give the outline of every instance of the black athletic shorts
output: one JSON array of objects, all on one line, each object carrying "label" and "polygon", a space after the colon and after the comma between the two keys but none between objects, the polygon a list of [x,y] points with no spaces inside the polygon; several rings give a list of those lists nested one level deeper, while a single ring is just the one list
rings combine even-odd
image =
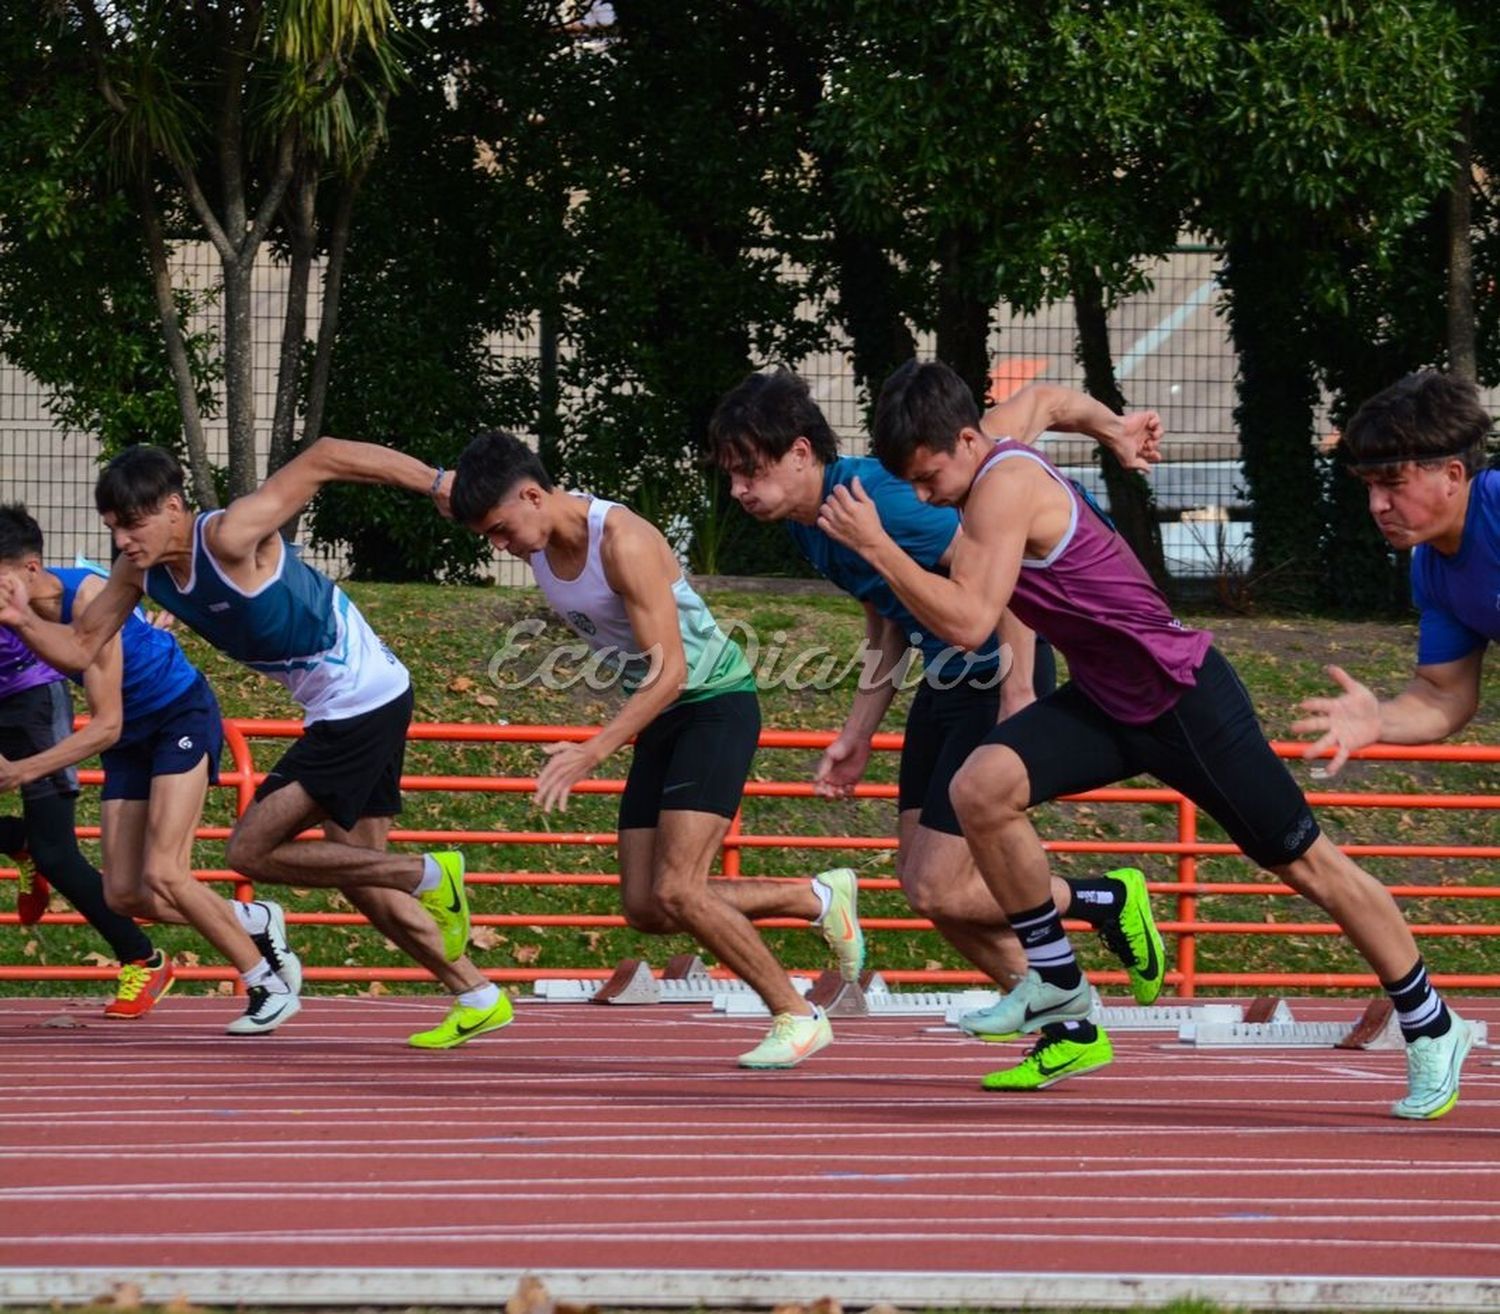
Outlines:
[{"label": "black athletic shorts", "polygon": [[[998,723],[1001,689],[991,669],[951,683],[941,677],[922,679],[908,711],[898,781],[898,809],[903,812],[919,807],[919,826],[955,836],[962,833],[949,796],[950,783],[965,760]],[[1055,690],[1056,668],[1051,647],[1038,637],[1033,683],[1038,699]]]},{"label": "black athletic shorts", "polygon": [[1138,774],[1149,774],[1181,792],[1211,815],[1250,858],[1267,869],[1289,863],[1305,853],[1321,832],[1300,787],[1271,749],[1256,718],[1250,698],[1233,667],[1212,647],[1199,668],[1195,687],[1186,691],[1173,708],[1145,725],[1126,725],[1110,717],[1072,682],[994,728],[983,742],[1009,746],[1025,763],[1030,779],[1030,806],[1069,794],[1109,785]]},{"label": "black athletic shorts", "polygon": [[407,732],[413,712],[413,694],[410,686],[400,696],[369,712],[343,719],[318,721],[306,726],[303,734],[273,767],[255,793],[257,801],[292,783],[300,784],[334,823],[348,831],[362,818],[395,816],[401,809],[400,779],[403,767]]},{"label": "black athletic shorts", "polygon": [[761,724],[758,698],[752,691],[726,693],[696,701],[676,703],[660,715],[637,736],[632,762],[620,803],[618,830],[655,828],[662,811],[699,811],[732,818],[738,809],[757,743]]},{"label": "black athletic shorts", "polygon": [[[74,710],[65,682],[61,679],[23,690],[0,700],[0,755],[12,760],[20,760],[52,747],[72,734]],[[25,801],[55,796],[74,796],[79,792],[76,769],[65,768],[24,785],[19,792]]]}]

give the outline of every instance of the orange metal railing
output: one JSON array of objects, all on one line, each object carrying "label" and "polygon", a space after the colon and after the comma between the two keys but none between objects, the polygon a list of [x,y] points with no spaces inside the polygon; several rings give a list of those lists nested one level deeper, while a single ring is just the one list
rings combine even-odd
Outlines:
[{"label": "orange metal railing", "polygon": [[[1367,973],[1202,972],[1196,965],[1201,935],[1339,935],[1338,927],[1326,922],[1216,922],[1201,919],[1199,899],[1213,895],[1287,896],[1293,891],[1278,882],[1202,882],[1197,866],[1201,857],[1237,853],[1234,845],[1199,840],[1197,808],[1166,787],[1100,789],[1068,800],[1115,805],[1167,805],[1175,810],[1175,837],[1153,840],[1044,839],[1050,852],[1172,856],[1177,879],[1149,883],[1153,894],[1175,898],[1175,918],[1158,923],[1175,948],[1169,979],[1181,997],[1191,997],[1202,987],[1362,988],[1376,984]],[[617,837],[609,831],[521,831],[393,829],[392,842],[428,845],[516,845],[611,846]],[[538,743],[587,739],[595,727],[421,723],[411,726],[409,740],[460,745]],[[302,723],[290,720],[234,720],[226,722],[226,741],[233,767],[221,773],[220,787],[232,793],[237,815],[247,807],[262,776],[255,770],[250,740],[299,736]],[[896,840],[888,835],[763,835],[746,832],[737,815],[723,844],[722,871],[738,876],[741,852],[749,848],[895,850]],[[1327,790],[1307,794],[1313,807],[1500,810],[1500,794],[1398,794]],[[1500,747],[1439,745],[1416,747],[1377,746],[1356,755],[1366,760],[1500,764]],[[1352,856],[1493,861],[1500,858],[1500,845],[1380,844],[1341,845]],[[407,775],[402,789],[415,792],[530,793],[535,779],[521,776]],[[615,884],[618,878],[608,873],[492,872],[471,871],[472,884],[510,887]],[[477,925],[508,926],[623,927],[620,914],[552,914],[524,911],[475,915]],[[417,967],[348,967],[309,965],[306,976],[313,981],[426,980],[426,972]],[[1500,885],[1390,885],[1397,898],[1500,899]],[[103,979],[110,969],[85,966],[45,967],[26,964],[0,967],[0,980]],[[564,968],[486,967],[487,975],[500,981],[529,981],[544,977],[601,977],[610,970],[604,963]],[[770,730],[761,735],[761,748],[819,751],[834,738],[830,732]],[[983,980],[971,970],[897,970],[883,973],[893,983],[961,984]],[[1418,937],[1500,936],[1500,924],[1414,924]],[[748,797],[805,798],[814,794],[808,781],[750,781],[745,792]],[[1500,974],[1436,973],[1433,980],[1448,988],[1500,989]],[[869,917],[866,928],[880,933],[931,929],[928,920],[914,917]],[[304,924],[362,924],[357,912],[289,913],[289,921]],[[250,897],[250,884],[229,870],[204,868],[196,873],[203,880],[233,882],[240,897]],[[618,794],[623,780],[585,780],[574,790],[581,794]],[[182,970],[187,979],[230,979],[229,968],[204,966]],[[866,784],[856,790],[858,798],[895,799],[894,785]],[[877,751],[900,751],[901,735],[887,734],[874,738]],[[895,890],[894,878],[865,878],[860,885],[867,890]],[[197,838],[210,841],[226,839],[228,827],[203,826]],[[1274,744],[1282,757],[1300,757],[1303,744]],[[72,912],[48,915],[50,923],[78,923],[82,919]],[[1103,985],[1123,981],[1123,973],[1095,973]],[[100,772],[81,772],[84,784],[98,784]],[[79,827],[80,838],[97,838],[98,827]],[[15,912],[0,913],[0,925],[16,924]],[[767,926],[795,926],[799,922],[770,919]]]}]

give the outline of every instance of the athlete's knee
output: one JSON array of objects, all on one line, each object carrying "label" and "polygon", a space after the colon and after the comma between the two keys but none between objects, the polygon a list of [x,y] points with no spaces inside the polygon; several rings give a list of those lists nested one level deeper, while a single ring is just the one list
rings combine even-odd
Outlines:
[{"label": "athlete's knee", "polygon": [[31,830],[27,840],[29,852],[35,865],[42,875],[50,877],[54,872],[66,871],[73,864],[84,861],[78,847],[75,833],[70,829],[44,829],[39,827]]},{"label": "athlete's knee", "polygon": [[949,796],[955,811],[966,831],[975,824],[998,824],[1023,815],[1026,809],[1027,798],[1025,770],[1011,754],[990,754],[981,750],[971,756],[950,782]]},{"label": "athlete's knee", "polygon": [[900,877],[903,893],[912,910],[921,915],[937,921],[947,920],[952,897],[952,870],[947,872],[947,879],[930,865],[919,860],[913,861],[908,859],[901,870]]},{"label": "athlete's knee", "polygon": [[226,843],[225,857],[227,865],[235,871],[252,878],[268,875],[268,859],[272,847],[254,829],[237,826],[231,833]]},{"label": "athlete's knee", "polygon": [[633,892],[624,896],[622,900],[622,911],[628,926],[639,932],[651,934],[669,934],[679,929],[660,902],[651,891],[637,893]]},{"label": "athlete's knee", "polygon": [[685,929],[693,926],[701,909],[712,896],[704,879],[668,872],[659,877],[654,892],[659,908],[675,929]]},{"label": "athlete's knee", "polygon": [[106,885],[104,891],[105,901],[110,910],[117,914],[128,917],[151,918],[155,910],[154,901],[150,892],[143,884],[127,888],[117,888]]}]

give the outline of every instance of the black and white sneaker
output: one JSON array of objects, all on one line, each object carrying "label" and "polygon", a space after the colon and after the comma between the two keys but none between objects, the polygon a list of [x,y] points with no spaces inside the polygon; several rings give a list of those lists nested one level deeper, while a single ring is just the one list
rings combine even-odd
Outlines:
[{"label": "black and white sneaker", "polygon": [[296,995],[271,991],[262,986],[250,986],[248,990],[248,1002],[244,1014],[230,1023],[226,1029],[228,1034],[238,1036],[267,1034],[275,1030],[301,1010],[300,1000]]},{"label": "black and white sneaker", "polygon": [[289,947],[284,911],[277,902],[262,899],[248,906],[263,908],[267,915],[267,929],[250,937],[271,968],[294,996],[300,995],[303,978],[302,964],[299,957]]}]

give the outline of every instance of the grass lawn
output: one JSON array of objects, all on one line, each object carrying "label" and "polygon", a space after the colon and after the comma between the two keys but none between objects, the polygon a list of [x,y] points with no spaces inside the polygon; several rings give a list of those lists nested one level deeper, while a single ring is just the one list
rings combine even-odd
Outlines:
[{"label": "grass lawn", "polygon": [[[513,623],[545,613],[535,591],[418,585],[353,585],[348,590],[415,678],[417,720],[590,725],[610,716],[616,695],[588,690],[498,689],[489,677],[490,662]],[[1334,661],[1386,694],[1405,683],[1415,650],[1415,625],[1335,622],[1303,618],[1186,616],[1189,623],[1207,625],[1244,679],[1270,736],[1286,738],[1299,699],[1331,688],[1321,668]],[[761,639],[763,664],[780,671],[799,652],[823,648],[833,669],[846,667],[863,633],[857,604],[831,593],[708,591],[720,623],[742,622]],[[685,939],[652,940],[618,927],[550,927],[531,924],[477,929],[475,958],[483,967],[602,967],[628,955],[657,962],[692,947]],[[523,795],[409,792],[402,825],[415,828],[611,831],[616,803],[612,797],[576,796],[564,817],[543,818]],[[1339,841],[1500,845],[1500,811],[1321,809],[1325,828]],[[1363,964],[1340,937],[1261,935],[1200,937],[1199,970],[1362,971]],[[751,799],[743,814],[746,832],[776,835],[880,836],[894,833],[894,805],[877,799],[835,804],[811,799]],[[1059,804],[1037,810],[1044,838],[1175,839],[1175,811],[1169,807]],[[1406,793],[1494,793],[1496,766],[1355,763],[1339,778],[1342,789]],[[612,886],[485,886],[474,893],[477,914],[618,913]],[[542,756],[539,746],[459,746],[416,743],[408,751],[408,773],[533,775]],[[296,711],[279,687],[209,651],[188,633],[184,645],[209,676],[228,716],[289,717]],[[470,870],[489,872],[611,872],[612,847],[501,845],[470,848]],[[0,962],[54,965],[99,962],[103,946],[88,928],[47,925],[0,932]],[[775,686],[761,695],[767,729],[836,729],[856,678],[831,691]],[[309,964],[405,964],[402,956],[365,926],[297,927],[296,940]],[[791,876],[846,862],[868,876],[892,876],[889,854],[866,850],[800,851],[774,846],[744,852],[743,873]],[[1375,858],[1369,868],[1388,884],[1495,885],[1494,863]],[[1317,909],[1296,899],[1243,896],[1200,899],[1201,919],[1258,923],[1327,921]],[[872,968],[963,967],[946,943],[932,933],[877,932],[871,940]],[[1423,950],[1434,971],[1500,972],[1500,937],[1446,936],[1423,940]],[[1493,899],[1432,898],[1405,904],[1414,922],[1488,924],[1497,921]],[[806,781],[817,758],[811,751],[762,751],[753,769],[757,779]],[[1148,856],[1107,861],[1079,854],[1057,859],[1062,874],[1081,874],[1132,861],[1156,881],[1175,877],[1172,859]],[[825,965],[821,941],[802,930],[769,932],[787,966],[809,970]],[[1215,858],[1199,864],[1203,881],[1271,880],[1241,858]],[[158,943],[191,961],[212,962],[212,952],[186,928],[157,928]],[[1500,700],[1490,679],[1479,716],[1460,741],[1495,742]],[[279,895],[295,911],[348,907],[338,896],[298,891]],[[873,891],[863,899],[866,915],[910,915],[898,892]],[[876,754],[868,779],[894,782],[895,754]],[[194,857],[200,867],[222,867],[222,845],[204,842]],[[228,791],[215,791],[208,820],[229,823]],[[572,640],[560,624],[550,624],[532,650]],[[908,699],[901,696],[884,729],[899,731]],[[600,774],[620,778],[628,765],[627,749]],[[94,790],[80,800],[80,821],[95,820]],[[257,766],[267,767],[279,748],[265,741],[257,749]],[[7,981],[4,992],[60,989]],[[1092,944],[1079,937],[1090,965],[1105,965]],[[1319,787],[1299,762],[1293,770],[1305,788]],[[1199,834],[1223,838],[1205,816]],[[1171,903],[1158,898],[1158,917],[1171,916]],[[97,994],[99,982],[76,986]]]}]

